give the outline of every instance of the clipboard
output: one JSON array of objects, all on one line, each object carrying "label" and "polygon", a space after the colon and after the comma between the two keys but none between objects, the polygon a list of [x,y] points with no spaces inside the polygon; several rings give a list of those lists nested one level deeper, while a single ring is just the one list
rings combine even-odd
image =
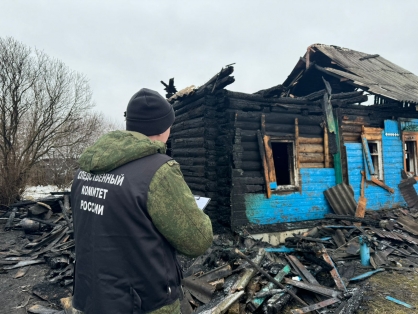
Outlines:
[{"label": "clipboard", "polygon": [[198,207],[200,209],[203,211],[206,207],[210,201],[212,199],[196,195],[194,195],[195,200]]}]

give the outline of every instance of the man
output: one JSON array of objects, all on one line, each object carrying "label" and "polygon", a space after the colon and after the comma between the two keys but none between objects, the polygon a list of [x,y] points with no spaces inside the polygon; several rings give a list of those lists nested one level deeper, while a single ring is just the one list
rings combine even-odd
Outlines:
[{"label": "man", "polygon": [[80,169],[75,176],[71,191],[71,197],[74,219],[74,233],[76,248],[76,258],[73,303],[74,308],[87,314],[168,313],[180,313],[181,282],[182,274],[176,256],[176,251],[192,257],[203,254],[212,243],[213,237],[210,219],[198,208],[191,192],[184,180],[178,163],[165,155],[166,145],[175,116],[172,106],[157,92],[144,88],[134,95],[129,102],[126,113],[126,131],[114,131],[103,136],[83,153],[80,159]]}]

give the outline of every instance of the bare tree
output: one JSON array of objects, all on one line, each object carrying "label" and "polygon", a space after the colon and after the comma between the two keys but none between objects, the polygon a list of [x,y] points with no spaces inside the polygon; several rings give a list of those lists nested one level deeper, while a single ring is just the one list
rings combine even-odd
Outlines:
[{"label": "bare tree", "polygon": [[86,122],[86,117],[93,106],[91,98],[92,94],[87,79],[82,75],[69,69],[64,63],[48,56],[42,51],[34,50],[11,38],[0,38],[0,167],[1,171],[0,182],[0,204],[8,204],[18,199],[24,189],[30,169],[38,162],[54,151],[69,149],[87,141],[90,136]]},{"label": "bare tree", "polygon": [[42,161],[41,164],[44,173],[43,177],[47,179],[45,183],[56,185],[59,189],[67,188],[71,182],[75,171],[78,167],[78,159],[86,148],[91,145],[102,135],[114,130],[123,128],[122,124],[111,120],[103,115],[102,113],[94,112],[90,112],[79,122],[80,126],[77,132],[78,133],[73,136],[82,137],[84,141],[80,141],[71,146],[57,145],[57,148],[50,150],[47,155]]}]

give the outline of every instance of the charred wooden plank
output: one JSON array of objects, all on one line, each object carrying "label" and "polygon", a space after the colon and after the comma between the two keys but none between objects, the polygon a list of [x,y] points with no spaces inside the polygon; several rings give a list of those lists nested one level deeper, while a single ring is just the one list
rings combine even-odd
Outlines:
[{"label": "charred wooden plank", "polygon": [[228,96],[233,99],[238,99],[252,101],[260,103],[275,103],[279,102],[285,104],[314,105],[315,103],[302,98],[297,98],[285,97],[268,99],[262,97],[258,95],[229,91],[228,89],[227,94]]},{"label": "charred wooden plank", "polygon": [[205,273],[198,277],[198,278],[207,282],[211,282],[219,279],[224,278],[232,274],[232,269],[230,265],[228,264],[222,266]]},{"label": "charred wooden plank", "polygon": [[179,157],[175,156],[175,159],[180,165],[189,166],[205,165],[205,164],[207,160],[205,157]]},{"label": "charred wooden plank", "polygon": [[[242,161],[254,161],[261,162],[260,154],[259,151],[244,151],[242,154]],[[266,156],[267,158],[267,162],[268,160],[268,156]],[[269,170],[270,172],[270,167]],[[274,171],[274,168],[273,169]]]},{"label": "charred wooden plank", "polygon": [[259,147],[260,156],[262,161],[262,166],[263,166],[265,182],[267,198],[270,198],[271,196],[270,182],[268,165],[267,162],[262,137],[260,130],[257,130],[257,136]]},{"label": "charred wooden plank", "polygon": [[213,88],[211,93],[213,94],[215,90],[219,90],[231,84],[235,81],[235,78],[231,76],[229,76],[218,80],[218,81],[214,83]]},{"label": "charred wooden plank", "polygon": [[207,92],[205,89],[196,90],[193,94],[189,95],[183,99],[177,100],[170,100],[171,103],[173,103],[173,110],[174,108],[176,114],[179,114],[187,111],[200,105],[205,102],[205,101],[204,97]]},{"label": "charred wooden plank", "polygon": [[333,268],[330,272],[330,273],[333,278],[336,285],[338,289],[343,291],[347,291],[346,287],[344,282],[340,276],[337,269],[334,264],[331,258],[328,254],[325,248],[322,244],[318,245],[321,247],[322,258]]},{"label": "charred wooden plank", "polygon": [[322,152],[320,153],[300,153],[299,156],[300,163],[324,163],[325,157],[323,153]]},{"label": "charred wooden plank", "polygon": [[340,301],[338,298],[331,298],[315,304],[313,304],[303,308],[291,310],[292,314],[299,314],[308,313],[328,306],[336,303]]},{"label": "charred wooden plank", "polygon": [[352,314],[356,313],[358,308],[360,305],[363,298],[364,292],[364,290],[360,288],[356,288],[356,290],[352,293],[352,297],[347,301],[344,301],[337,309],[334,313],[339,314]]},{"label": "charred wooden plank", "polygon": [[[252,278],[257,272],[258,271],[254,268],[246,268],[240,275],[240,276],[233,286],[230,291],[232,292],[244,290],[245,288]],[[260,248],[256,256],[253,260],[254,264],[259,265],[264,257],[266,251],[262,248]]]},{"label": "charred wooden plank", "polygon": [[184,113],[180,114],[177,111],[176,115],[175,124],[192,119],[200,117],[203,117],[209,119],[215,119],[217,113],[214,108],[207,106],[205,102],[201,102],[203,103],[199,106],[200,107],[194,108]]},{"label": "charred wooden plank", "polygon": [[194,276],[191,276],[184,278],[182,282],[184,287],[194,296],[200,301],[204,303],[208,303],[210,301],[214,291],[215,291],[215,287],[209,284],[205,281],[198,278]]},{"label": "charred wooden plank", "polygon": [[306,290],[320,294],[325,296],[329,296],[335,298],[339,297],[341,296],[341,292],[319,285],[315,285],[293,280],[286,278],[285,279],[285,283],[292,285],[298,288]]},{"label": "charred wooden plank", "polygon": [[377,227],[379,226],[379,222],[371,219],[355,217],[348,215],[341,215],[331,214],[327,214],[326,213],[325,218],[330,219],[345,220],[355,222],[359,222],[369,225]]},{"label": "charred wooden plank", "polygon": [[230,65],[223,68],[220,71],[204,84],[199,88],[203,88],[202,89],[207,87],[208,86],[213,85],[217,81],[226,77],[227,77],[234,72],[234,67]]},{"label": "charred wooden plank", "polygon": [[319,144],[300,144],[300,147],[299,152],[302,153],[324,153],[324,149],[323,145]]},{"label": "charred wooden plank", "polygon": [[[285,305],[289,302],[291,298],[290,294],[281,293],[276,295],[269,299],[267,304],[264,309],[265,309],[264,313],[273,314],[280,314]],[[290,286],[289,290],[296,294],[298,291],[298,289],[294,287]]]},{"label": "charred wooden plank", "polygon": [[[266,297],[267,296],[256,296],[258,297],[252,299],[247,305],[249,309],[253,312],[259,308],[260,306],[264,301]],[[289,265],[287,265],[282,269],[281,269],[277,275],[273,278],[279,282],[281,282],[286,275],[290,273],[291,270]],[[270,282],[267,285],[262,288],[261,292],[267,292],[271,291],[274,287],[274,284]]]},{"label": "charred wooden plank", "polygon": [[[264,275],[269,281],[273,283],[279,287],[283,289],[286,289],[283,285],[272,277],[266,272],[261,268],[250,260],[250,259],[237,249],[235,249],[235,253],[246,260],[246,261],[250,263],[250,265],[256,269]],[[298,302],[303,305],[307,305],[306,303],[295,294],[289,290],[287,290],[287,294],[288,293]]]},{"label": "charred wooden plank", "polygon": [[258,103],[248,101],[239,99],[230,98],[228,104],[226,104],[229,109],[242,110],[262,111],[263,107]]},{"label": "charred wooden plank", "polygon": [[332,105],[335,106],[341,106],[348,105],[356,103],[360,103],[364,102],[368,100],[368,96],[366,95],[361,95],[359,96],[353,97],[345,99],[333,99],[332,101]]},{"label": "charred wooden plank", "polygon": [[280,84],[270,88],[258,91],[259,92],[254,93],[254,95],[258,95],[264,98],[270,98],[276,96],[281,96],[279,95],[283,92],[284,88],[281,84]]},{"label": "charred wooden plank", "polygon": [[[324,163],[309,163],[301,162],[300,165],[301,170],[303,168],[325,168]],[[329,167],[332,167],[332,163],[331,166]]]},{"label": "charred wooden plank", "polygon": [[[322,121],[322,116],[301,116],[300,114],[290,113],[281,113],[271,112],[265,115],[265,122],[268,124],[293,124],[295,118],[298,118],[301,125],[319,125]],[[260,121],[261,112],[237,112],[236,119],[237,122],[255,122]]]},{"label": "charred wooden plank", "polygon": [[226,312],[244,293],[244,291],[240,291],[229,295],[224,299],[214,308],[210,310],[210,313],[213,314],[221,314]]},{"label": "charred wooden plank", "polygon": [[173,133],[193,128],[206,127],[208,124],[208,120],[202,117],[197,117],[199,118],[196,118],[188,120],[181,122],[176,122],[171,128],[171,130]]},{"label": "charred wooden plank", "polygon": [[314,284],[318,284],[319,286],[319,282],[316,279],[306,268],[297,258],[297,257],[292,255],[288,255],[288,257],[292,262],[297,269],[301,272],[303,276],[309,283]]},{"label": "charred wooden plank", "polygon": [[246,162],[242,162],[241,167],[242,170],[247,171],[255,171],[262,170],[263,168],[263,166],[261,162],[249,161],[244,161]]},{"label": "charred wooden plank", "polygon": [[27,266],[36,264],[45,263],[45,260],[43,259],[37,259],[33,260],[30,260],[20,261],[16,264],[12,266],[6,266],[2,269],[9,270],[13,269]]}]

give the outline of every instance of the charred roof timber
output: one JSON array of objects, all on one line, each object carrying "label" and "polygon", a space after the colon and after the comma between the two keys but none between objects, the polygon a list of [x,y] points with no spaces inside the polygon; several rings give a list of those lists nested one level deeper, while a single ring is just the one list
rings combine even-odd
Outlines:
[{"label": "charred roof timber", "polygon": [[[369,54],[345,48],[320,44],[315,44],[308,47],[304,57],[300,59],[287,79],[283,84],[285,88],[289,89],[290,93],[296,96],[304,96],[314,91],[317,85],[312,85],[312,81],[319,75],[317,72],[322,72],[334,78],[334,82],[341,90],[346,92],[355,88],[359,88],[366,90],[372,94],[387,98],[392,101],[396,101],[416,104],[418,101],[418,77],[412,73],[385,59],[378,54]],[[311,82],[311,86],[307,85]]]}]

